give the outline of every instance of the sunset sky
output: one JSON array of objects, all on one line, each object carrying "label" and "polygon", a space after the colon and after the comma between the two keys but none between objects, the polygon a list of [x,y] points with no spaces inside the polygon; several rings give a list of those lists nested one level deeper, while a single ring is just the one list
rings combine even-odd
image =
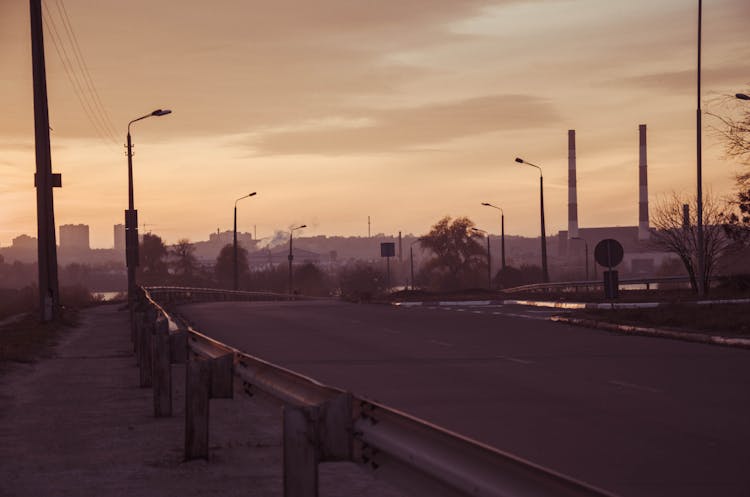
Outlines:
[{"label": "sunset sky", "polygon": [[[174,112],[133,124],[135,200],[140,222],[172,243],[185,236],[194,241],[206,239],[211,231],[231,229],[234,199],[255,190],[259,195],[239,203],[239,229],[265,237],[299,222],[309,225],[300,235],[366,235],[369,214],[373,233],[423,233],[443,215],[468,215],[481,228],[499,232],[498,213],[479,204],[485,200],[505,208],[507,234],[538,235],[538,176],[536,170],[513,163],[517,155],[544,168],[547,233],[567,228],[567,129],[577,131],[579,226],[637,225],[638,124],[648,124],[650,201],[670,191],[695,192],[695,80],[698,1],[678,0],[587,0],[535,1],[407,0],[151,1],[45,0],[45,32],[53,169],[62,174],[63,188],[55,190],[56,224],[90,224],[92,246],[112,248],[112,225],[122,223],[127,201],[127,162],[123,146],[129,121],[160,107]],[[28,1],[0,0],[0,247],[22,232],[36,237],[31,69]],[[720,96],[746,90],[750,84],[750,3],[746,0],[705,0],[704,5],[703,54],[704,108],[709,109]],[[723,159],[721,146],[706,125],[704,148],[704,187],[719,195],[730,194],[738,165]],[[78,76],[79,63],[68,40],[76,39],[101,103],[83,81],[80,99],[91,104],[90,121],[65,71]],[[65,12],[73,31],[65,28]]]}]

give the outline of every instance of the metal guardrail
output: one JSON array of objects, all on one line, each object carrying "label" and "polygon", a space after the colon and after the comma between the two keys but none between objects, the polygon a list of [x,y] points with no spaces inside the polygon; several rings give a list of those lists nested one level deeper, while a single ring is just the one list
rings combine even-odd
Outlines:
[{"label": "metal guardrail", "polygon": [[[532,284],[509,288],[502,290],[506,292],[544,291],[552,289],[569,288],[576,290],[580,288],[599,288],[604,286],[603,280],[590,280],[586,281],[553,282]],[[685,283],[689,284],[690,280],[688,276],[673,276],[671,277],[633,278],[619,280],[619,285],[644,285],[648,291],[651,285],[658,284],[676,284]]]},{"label": "metal guardrail", "polygon": [[[611,494],[378,403],[320,383],[303,375],[260,359],[210,338],[170,315],[156,300],[160,296],[174,302],[194,301],[196,295],[213,299],[218,291],[172,288],[139,289],[135,341],[141,367],[142,386],[154,386],[155,416],[171,415],[171,363],[186,362],[186,414],[185,458],[208,458],[208,406],[210,398],[231,398],[234,390],[233,378],[240,378],[246,393],[262,392],[284,403],[284,497],[312,497],[318,495],[318,464],[329,461],[351,461],[372,471],[377,476],[403,486],[414,495],[518,497],[535,496],[605,496]],[[151,381],[144,385],[144,367],[150,362]],[[164,353],[164,343],[171,349]]]},{"label": "metal guardrail", "polygon": [[226,301],[263,301],[286,300],[316,300],[327,299],[327,297],[315,297],[293,294],[285,294],[270,292],[260,292],[227,290],[206,288],[195,288],[160,286],[148,287],[148,293],[153,297],[165,303],[185,302]]}]

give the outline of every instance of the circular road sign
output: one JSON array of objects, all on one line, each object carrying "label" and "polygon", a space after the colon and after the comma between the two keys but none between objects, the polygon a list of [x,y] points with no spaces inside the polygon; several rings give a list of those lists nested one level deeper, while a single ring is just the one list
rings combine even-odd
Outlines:
[{"label": "circular road sign", "polygon": [[617,240],[611,239],[604,239],[597,244],[594,251],[595,260],[601,265],[610,268],[618,265],[623,259],[624,251],[622,245]]}]

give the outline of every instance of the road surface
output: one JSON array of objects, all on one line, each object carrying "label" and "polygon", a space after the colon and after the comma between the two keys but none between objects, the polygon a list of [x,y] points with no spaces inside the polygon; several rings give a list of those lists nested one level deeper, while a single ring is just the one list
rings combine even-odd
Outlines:
[{"label": "road surface", "polygon": [[544,317],[554,312],[517,306],[447,307],[398,307],[315,301],[193,304],[179,308],[199,331],[251,354],[309,376],[330,385],[350,390],[516,455],[624,496],[750,496],[750,420],[750,351],[663,339],[621,335],[546,321]]}]

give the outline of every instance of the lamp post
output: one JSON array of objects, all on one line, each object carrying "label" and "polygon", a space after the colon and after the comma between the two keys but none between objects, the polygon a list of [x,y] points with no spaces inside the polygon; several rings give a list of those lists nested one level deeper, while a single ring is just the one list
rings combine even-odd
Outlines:
[{"label": "lamp post", "polygon": [[294,258],[292,245],[293,241],[293,231],[307,227],[304,224],[300,226],[295,227],[290,230],[289,253],[288,257],[289,265],[289,292],[288,290],[289,295],[293,295],[293,273],[292,269],[293,259]]},{"label": "lamp post", "polygon": [[585,277],[588,282],[589,279],[589,273],[588,252],[588,246],[587,242],[584,238],[578,237],[573,237],[572,240],[580,240],[584,242],[585,246]]},{"label": "lamp post", "polygon": [[502,208],[483,201],[481,205],[490,207],[501,211],[501,269],[505,271],[506,265],[505,249],[504,226],[504,213]]},{"label": "lamp post", "polygon": [[413,245],[420,242],[422,240],[418,239],[411,243],[409,248],[410,252],[410,265],[411,285],[411,289],[413,292],[414,288],[414,264],[413,249]]},{"label": "lamp post", "polygon": [[238,257],[237,234],[237,203],[241,200],[250,197],[255,196],[258,192],[253,192],[239,198],[235,201],[234,208],[233,243],[233,290],[238,291]]},{"label": "lamp post", "polygon": [[166,109],[157,109],[149,113],[133,120],[128,123],[127,140],[128,176],[128,208],[125,212],[126,246],[126,263],[128,275],[128,301],[132,313],[133,307],[133,300],[135,296],[135,276],[136,268],[139,264],[138,239],[138,231],[137,212],[134,208],[133,173],[132,162],[132,150],[131,127],[133,123],[154,116],[158,117],[169,114],[173,111]]},{"label": "lamp post", "polygon": [[543,176],[541,167],[537,165],[528,162],[519,157],[515,158],[515,162],[531,166],[536,168],[539,170],[540,178],[540,208],[541,230],[541,249],[542,253],[541,256],[543,279],[545,283],[549,282],[549,278],[547,262],[546,236],[545,229],[544,205],[543,194]]},{"label": "lamp post", "polygon": [[471,230],[477,233],[485,234],[487,241],[487,254],[488,276],[488,289],[491,290],[492,288],[492,280],[491,263],[490,240],[490,236],[488,232],[484,230],[478,228],[472,227]]}]

